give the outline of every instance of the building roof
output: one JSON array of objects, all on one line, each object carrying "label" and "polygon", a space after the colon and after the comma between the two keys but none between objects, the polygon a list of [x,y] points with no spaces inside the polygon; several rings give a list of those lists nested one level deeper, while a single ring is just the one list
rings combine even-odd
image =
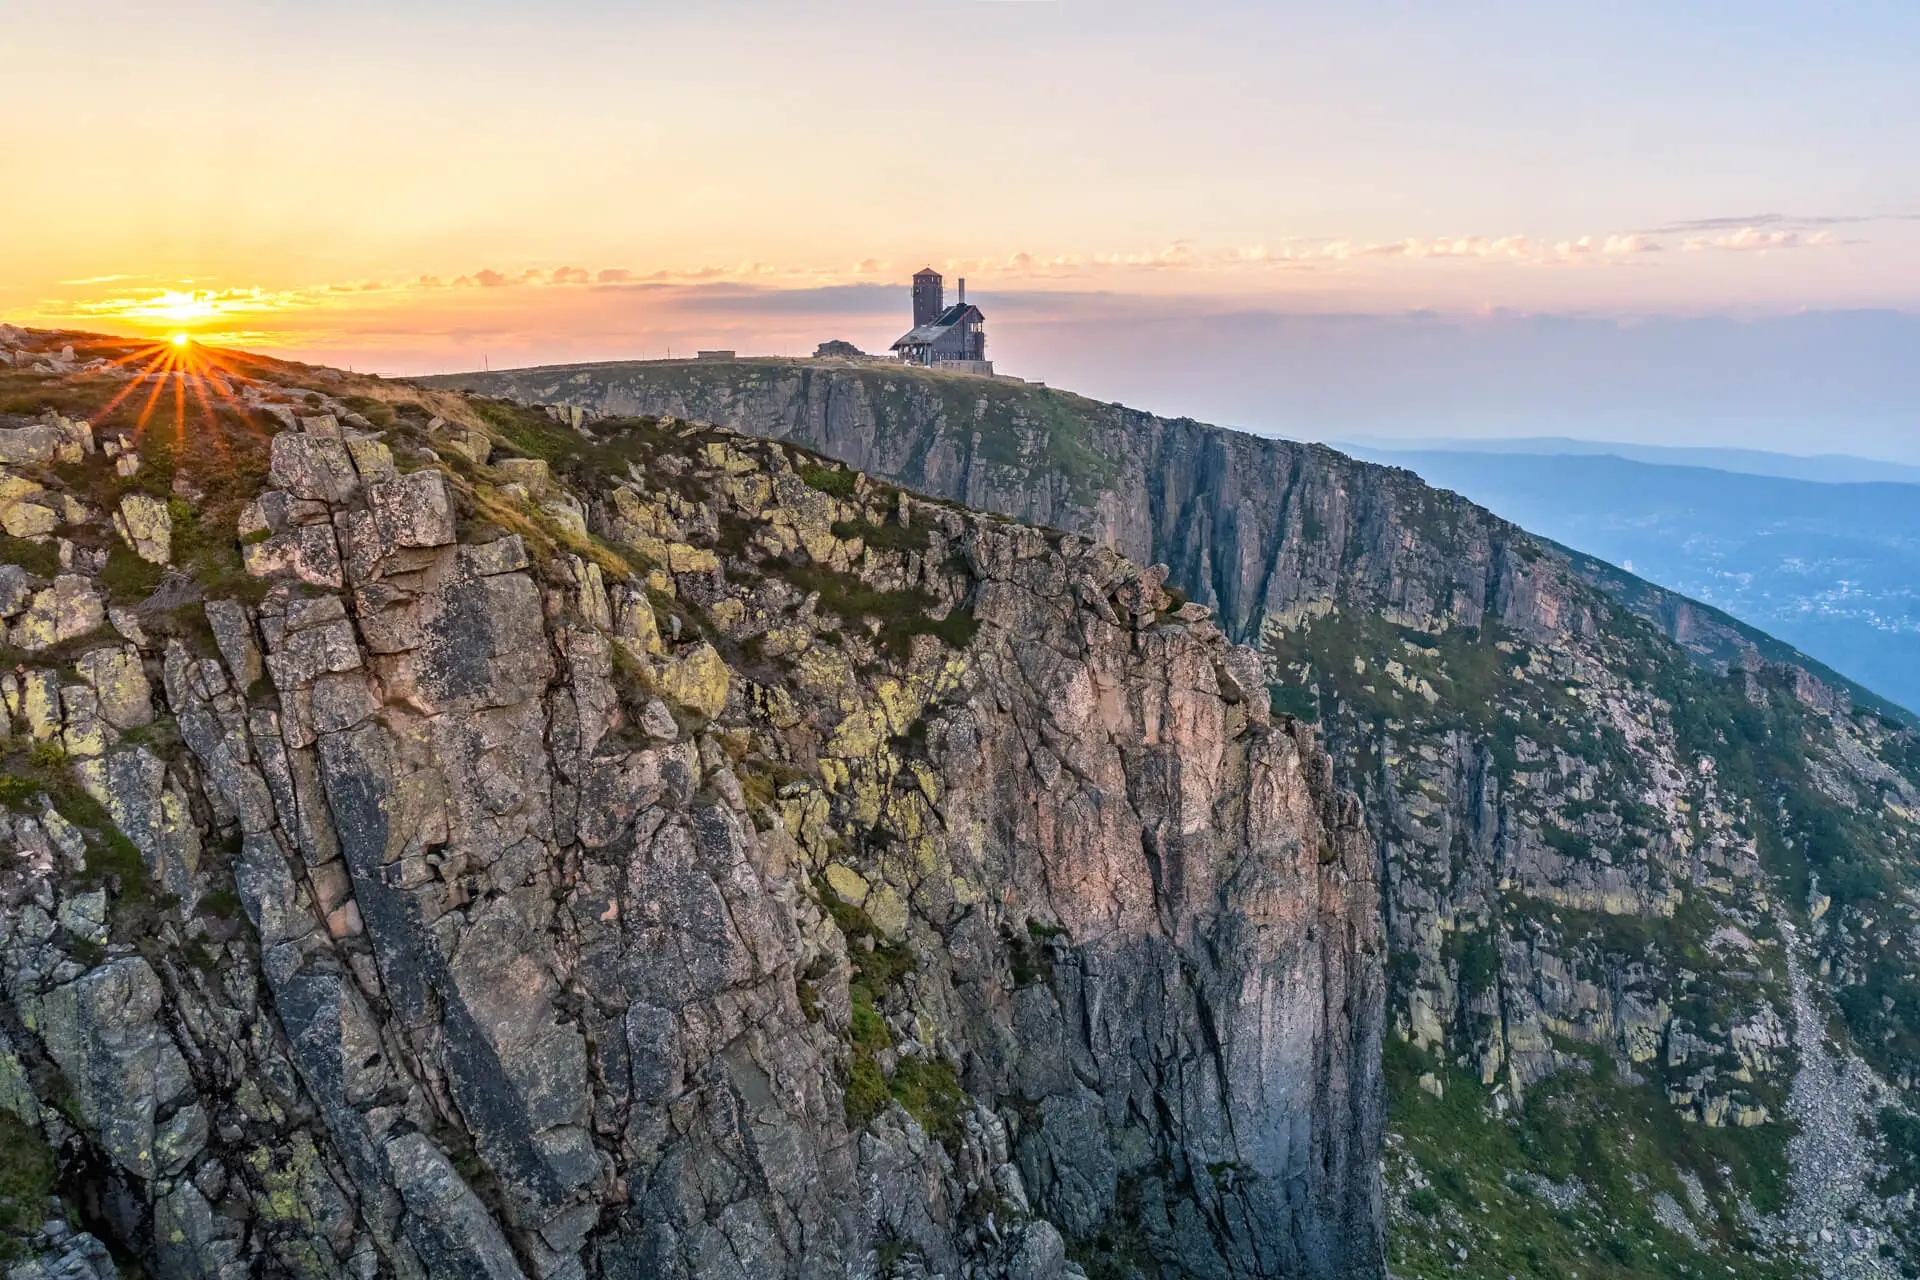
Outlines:
[{"label": "building roof", "polygon": [[918,279],[930,276],[937,277],[941,274],[930,267],[924,267],[921,271],[915,273],[914,279]]},{"label": "building roof", "polygon": [[949,307],[930,323],[915,327],[893,344],[893,348],[933,342],[955,326],[968,321],[984,322],[984,316],[974,304],[956,304]]}]

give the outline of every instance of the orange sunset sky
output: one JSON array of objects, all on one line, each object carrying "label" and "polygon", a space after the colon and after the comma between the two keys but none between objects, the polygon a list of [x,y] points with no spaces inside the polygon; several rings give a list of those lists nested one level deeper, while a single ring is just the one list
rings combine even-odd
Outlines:
[{"label": "orange sunset sky", "polygon": [[1237,316],[1607,316],[1618,322],[1876,309],[1908,315],[1920,302],[1920,183],[1910,125],[1920,115],[1915,18],[1906,6],[1853,5],[1847,24],[1815,5],[1668,6],[1354,5],[971,3],[932,32],[933,6],[858,3],[230,4],[185,1],[10,12],[0,72],[16,112],[0,135],[0,319],[28,324],[201,337],[393,374],[574,359],[651,357],[708,345],[798,355],[829,336],[883,349],[902,326],[905,278],[927,262],[960,277],[994,320],[994,354],[1007,370],[1133,390],[1090,337],[1107,318],[1152,324],[1169,368],[1218,348],[1218,326]]}]

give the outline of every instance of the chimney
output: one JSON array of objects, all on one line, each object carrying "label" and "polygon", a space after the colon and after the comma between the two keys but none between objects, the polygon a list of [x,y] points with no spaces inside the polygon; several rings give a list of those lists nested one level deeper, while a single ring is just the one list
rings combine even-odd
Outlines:
[{"label": "chimney", "polygon": [[961,306],[966,305],[965,282],[965,278],[958,278],[958,301]]}]

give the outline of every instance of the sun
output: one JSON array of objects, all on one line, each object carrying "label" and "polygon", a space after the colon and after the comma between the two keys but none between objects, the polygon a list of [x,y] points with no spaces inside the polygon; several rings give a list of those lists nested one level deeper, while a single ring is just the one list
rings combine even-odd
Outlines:
[{"label": "sun", "polygon": [[176,333],[171,336],[170,342],[176,347],[185,347],[190,343],[191,339],[189,335],[185,333]]}]

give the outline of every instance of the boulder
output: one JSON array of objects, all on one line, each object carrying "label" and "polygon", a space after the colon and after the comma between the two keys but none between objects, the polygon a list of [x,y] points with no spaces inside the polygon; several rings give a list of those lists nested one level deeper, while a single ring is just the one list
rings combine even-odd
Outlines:
[{"label": "boulder", "polygon": [[333,525],[317,524],[294,528],[242,546],[243,562],[248,573],[257,577],[287,577],[312,585],[338,588],[343,585],[343,567]]},{"label": "boulder", "polygon": [[[39,1235],[20,1241],[18,1255],[6,1271],[7,1280],[118,1280],[121,1273],[106,1245],[88,1232],[71,1230],[65,1222],[56,1218],[48,1221]],[[0,362],[7,354],[0,351]]]},{"label": "boulder", "polygon": [[0,619],[10,619],[26,608],[33,594],[29,575],[21,566],[9,564],[0,564]]},{"label": "boulder", "polygon": [[59,514],[49,507],[32,500],[13,502],[0,509],[0,525],[10,537],[21,538],[42,537],[53,532],[61,523]]},{"label": "boulder", "polygon": [[359,478],[345,444],[339,438],[282,432],[272,438],[270,478],[273,484],[299,498],[338,504],[346,502],[359,490]]},{"label": "boulder", "polygon": [[472,1189],[464,1182],[445,1155],[422,1134],[413,1131],[388,1140],[384,1151],[396,1185],[415,1223],[409,1235],[429,1275],[457,1275],[482,1280],[523,1280],[524,1276],[502,1232]]},{"label": "boulder", "polygon": [[678,655],[660,664],[659,689],[669,699],[708,718],[716,717],[725,707],[730,689],[731,671],[711,645],[702,642],[682,655]]},{"label": "boulder", "polygon": [[531,492],[539,492],[551,486],[550,464],[541,459],[518,457],[509,457],[497,460],[494,464],[494,469],[502,478],[504,482],[521,484]]},{"label": "boulder", "polygon": [[119,511],[114,517],[114,527],[124,542],[143,559],[158,565],[170,565],[172,531],[170,510],[167,503],[148,494],[128,493],[122,500]]},{"label": "boulder", "polygon": [[49,1055],[60,1067],[73,1092],[73,1105],[117,1165],[142,1179],[154,1176],[155,1111],[192,1087],[186,1063],[168,1035],[157,1023],[164,997],[162,985],[145,958],[125,956],[32,1000],[34,1024]]},{"label": "boulder", "polygon": [[1064,1243],[1057,1229],[1046,1220],[1036,1220],[1028,1223],[1022,1231],[1007,1263],[1007,1280],[1060,1280],[1065,1276],[1067,1263]]},{"label": "boulder", "polygon": [[249,689],[263,674],[263,666],[251,619],[245,605],[233,600],[210,600],[204,603],[204,611],[218,647],[236,687],[242,691]]},{"label": "boulder", "polygon": [[421,470],[369,487],[370,503],[383,537],[390,546],[406,548],[427,548],[448,545],[455,541],[453,511],[444,476],[436,470]]},{"label": "boulder", "polygon": [[35,593],[30,604],[14,623],[8,637],[16,648],[38,651],[91,633],[105,624],[104,602],[89,578],[64,573],[57,577],[52,586]]},{"label": "boulder", "polygon": [[151,687],[136,649],[104,647],[91,650],[75,662],[75,669],[96,694],[100,716],[116,729],[128,730],[152,723],[154,716]]},{"label": "boulder", "polygon": [[362,482],[367,484],[384,483],[396,478],[397,472],[391,449],[381,441],[372,438],[356,437],[346,441],[351,459]]},{"label": "boulder", "polygon": [[[25,427],[0,430],[0,464],[15,465],[45,465],[64,460],[78,461],[81,453],[72,443],[67,433],[52,425],[36,423]],[[69,459],[62,455],[69,450],[74,455]]]},{"label": "boulder", "polygon": [[169,779],[166,764],[144,747],[123,747],[106,755],[75,762],[74,771],[85,790],[104,808],[116,828],[134,845],[151,880],[163,891],[191,904],[198,896],[193,877],[199,868],[202,846],[192,809],[178,782]]},{"label": "boulder", "polygon": [[447,448],[476,465],[486,465],[491,455],[492,449],[491,440],[482,432],[453,427],[447,427],[443,438]]}]

